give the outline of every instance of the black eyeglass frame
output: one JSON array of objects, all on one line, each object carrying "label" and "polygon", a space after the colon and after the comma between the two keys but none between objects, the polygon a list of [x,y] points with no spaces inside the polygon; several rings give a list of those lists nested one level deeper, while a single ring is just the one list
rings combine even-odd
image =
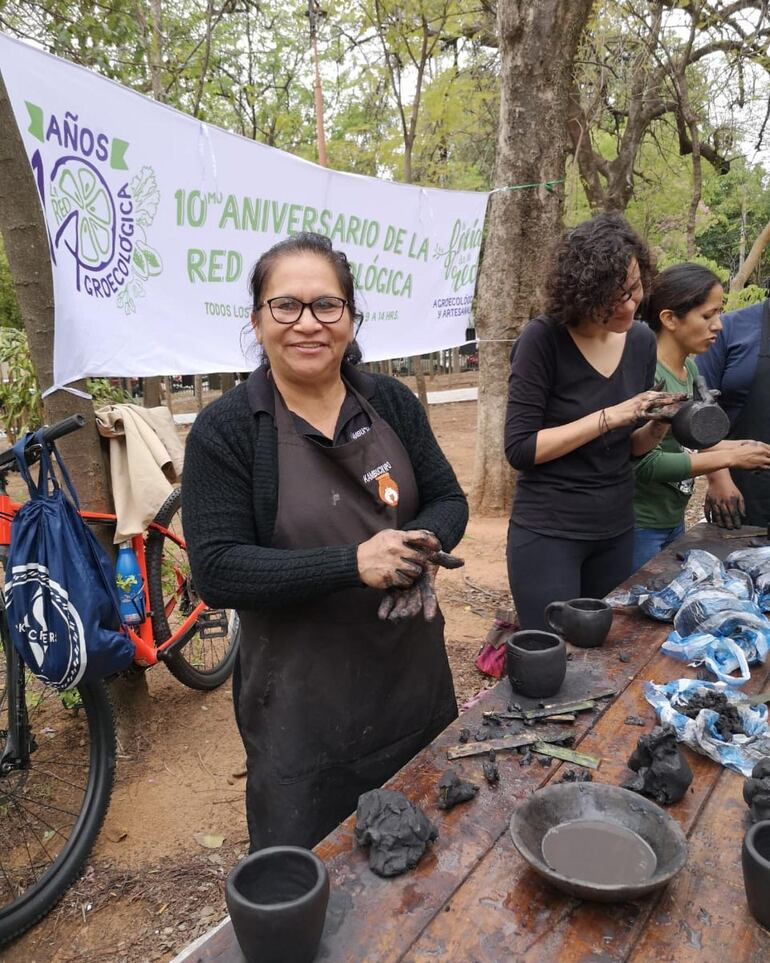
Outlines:
[{"label": "black eyeglass frame", "polygon": [[[330,325],[338,323],[344,314],[345,308],[350,304],[348,299],[330,295],[317,298],[310,302],[304,302],[297,298],[290,296],[278,296],[267,300],[256,306],[256,311],[267,305],[272,318],[278,323],[284,325],[296,324],[300,319],[306,307],[309,308],[313,317],[320,323],[326,325]],[[296,317],[292,320],[288,321],[277,318],[273,310],[273,302],[290,300],[294,301],[300,306]],[[330,301],[341,302],[340,312],[338,317],[333,321],[319,318],[313,306],[319,301]]]}]

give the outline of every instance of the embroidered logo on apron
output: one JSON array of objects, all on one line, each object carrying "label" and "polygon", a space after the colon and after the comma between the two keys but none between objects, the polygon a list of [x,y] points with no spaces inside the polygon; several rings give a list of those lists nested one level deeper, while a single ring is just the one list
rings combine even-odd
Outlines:
[{"label": "embroidered logo on apron", "polygon": [[396,481],[387,473],[377,478],[379,497],[384,503],[392,507],[397,506],[399,501],[399,490]]},{"label": "embroidered logo on apron", "polygon": [[363,478],[364,483],[368,484],[376,480],[378,487],[378,496],[383,503],[391,507],[397,506],[399,502],[399,488],[397,482],[389,473],[392,468],[390,461],[387,461],[373,469],[364,473]]}]

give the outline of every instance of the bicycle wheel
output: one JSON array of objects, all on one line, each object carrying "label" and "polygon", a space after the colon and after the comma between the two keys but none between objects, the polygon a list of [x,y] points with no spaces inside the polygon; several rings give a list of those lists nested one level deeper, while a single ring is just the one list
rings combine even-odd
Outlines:
[{"label": "bicycle wheel", "polygon": [[[84,685],[64,694],[43,685],[25,669],[25,705],[29,723],[31,750],[26,768],[0,772],[0,944],[4,944],[32,926],[56,904],[81,871],[103,823],[111,795],[115,768],[115,736],[111,706],[104,683]],[[17,700],[16,690],[8,686],[8,658],[17,659],[4,632],[0,652],[5,687],[0,705],[0,725],[8,726],[8,702]],[[0,758],[5,750],[9,730],[0,729]]]},{"label": "bicycle wheel", "polygon": [[[147,577],[154,635],[158,644],[168,639],[179,627],[200,601],[192,581],[186,549],[159,530],[150,528],[146,542]],[[237,655],[240,638],[240,622],[235,610],[212,610],[207,611],[208,624],[199,625],[198,630],[182,648],[169,655],[166,665],[175,677],[190,688],[209,691],[222,684],[231,674]],[[183,541],[181,492],[176,488],[161,507],[154,522]]]}]

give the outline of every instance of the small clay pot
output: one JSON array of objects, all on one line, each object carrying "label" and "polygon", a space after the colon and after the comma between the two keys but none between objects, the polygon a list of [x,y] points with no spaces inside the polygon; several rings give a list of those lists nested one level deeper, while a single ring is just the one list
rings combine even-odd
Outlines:
[{"label": "small clay pot", "polygon": [[227,907],[239,945],[249,963],[310,963],[315,957],[323,930],[329,894],[329,879],[324,863],[313,853],[300,847],[278,846],[256,851],[236,865],[227,878],[225,894]]},{"label": "small clay pot", "polygon": [[565,602],[558,601],[550,603],[546,608],[544,618],[548,626],[575,646],[587,648],[601,645],[606,638],[613,620],[613,610],[607,603],[601,600],[586,598],[580,598]]},{"label": "small clay pot", "polygon": [[671,423],[671,431],[676,440],[686,448],[699,449],[709,448],[721,441],[727,436],[730,428],[728,416],[715,400],[719,393],[707,388],[704,377],[699,375],[694,378],[693,397],[682,405],[674,416]]},{"label": "small clay pot", "polygon": [[770,870],[770,819],[754,823],[745,834],[742,850],[742,862],[745,890],[750,911],[760,925],[770,930]]},{"label": "small clay pot", "polygon": [[513,691],[532,698],[539,698],[554,695],[562,685],[566,672],[566,648],[564,640],[559,636],[551,633],[534,630],[525,630],[514,633],[506,643],[507,651],[507,672]]}]

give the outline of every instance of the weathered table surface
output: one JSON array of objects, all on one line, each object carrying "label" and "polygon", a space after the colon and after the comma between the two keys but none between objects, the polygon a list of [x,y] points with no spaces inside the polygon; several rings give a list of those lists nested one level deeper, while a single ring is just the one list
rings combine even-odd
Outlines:
[{"label": "weathered table surface", "polygon": [[[669,886],[645,899],[613,905],[584,902],[562,895],[533,872],[515,850],[507,827],[518,802],[561,775],[566,764],[521,766],[517,752],[498,752],[500,784],[490,789],[482,776],[480,756],[448,762],[445,749],[457,743],[460,728],[478,729],[484,711],[504,710],[514,697],[505,678],[388,782],[422,808],[439,829],[439,838],[414,870],[393,880],[380,879],[368,869],[367,854],[355,847],[352,816],[315,848],[330,870],[332,894],[318,959],[336,961],[444,960],[459,961],[624,961],[754,963],[770,961],[770,935],[748,914],[740,863],[741,838],[748,827],[748,811],[741,797],[742,778],[700,755],[685,750],[695,777],[685,799],[668,810],[689,837],[688,864]],[[574,727],[576,747],[603,760],[593,780],[618,785],[629,775],[625,763],[641,733],[652,728],[656,715],[641,693],[645,681],[663,682],[695,674],[693,669],[658,652],[671,627],[628,611],[616,612],[609,638],[600,649],[573,649],[565,687],[556,698],[614,688],[616,695],[577,717]],[[721,557],[750,543],[748,538],[726,540],[725,533],[701,523],[626,583],[630,584],[677,572],[676,550],[702,546]],[[175,963],[243,962],[231,925],[227,920],[176,957]],[[437,808],[436,784],[449,767],[482,787],[475,800],[446,813]],[[769,670],[755,667],[745,693],[763,692]],[[643,717],[647,729],[624,724],[628,715]]]}]

